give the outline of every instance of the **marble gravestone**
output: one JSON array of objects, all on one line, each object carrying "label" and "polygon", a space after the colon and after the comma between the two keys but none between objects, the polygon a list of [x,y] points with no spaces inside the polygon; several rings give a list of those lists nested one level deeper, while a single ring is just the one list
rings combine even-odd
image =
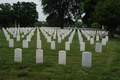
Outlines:
[{"label": "marble gravestone", "polygon": [[100,43],[96,43],[95,50],[95,52],[100,52],[101,54],[102,50],[102,44]]},{"label": "marble gravestone", "polygon": [[80,45],[80,51],[85,51],[85,42],[81,42]]},{"label": "marble gravestone", "polygon": [[58,62],[59,64],[66,65],[66,51],[61,51],[63,50],[59,51],[59,55]]},{"label": "marble gravestone", "polygon": [[106,38],[106,41],[108,41],[108,36],[104,37]]},{"label": "marble gravestone", "polygon": [[18,48],[17,47],[14,51],[14,62],[22,62],[22,49]]},{"label": "marble gravestone", "polygon": [[90,40],[90,44],[94,44],[94,38],[91,38]]},{"label": "marble gravestone", "polygon": [[92,59],[92,53],[90,52],[83,52],[82,55],[82,66],[85,67],[91,67]]},{"label": "marble gravestone", "polygon": [[90,36],[87,36],[87,40],[90,40]]},{"label": "marble gravestone", "polygon": [[106,45],[106,39],[104,37],[102,40],[102,45]]},{"label": "marble gravestone", "polygon": [[27,40],[23,40],[23,48],[28,48],[28,41]]},{"label": "marble gravestone", "polygon": [[96,39],[96,41],[99,41],[99,36],[97,34]]},{"label": "marble gravestone", "polygon": [[37,40],[37,48],[41,48],[41,40]]},{"label": "marble gravestone", "polygon": [[65,42],[65,50],[70,50],[70,42]]},{"label": "marble gravestone", "polygon": [[43,50],[41,49],[37,49],[36,52],[36,63],[43,63]]},{"label": "marble gravestone", "polygon": [[14,47],[14,41],[15,40],[11,39],[9,41],[9,47]]},{"label": "marble gravestone", "polygon": [[22,38],[24,38],[24,35],[21,35]]},{"label": "marble gravestone", "polygon": [[58,39],[58,43],[61,43],[61,37],[59,35]]},{"label": "marble gravestone", "polygon": [[20,41],[20,35],[17,35],[17,41]]},{"label": "marble gravestone", "polygon": [[51,41],[51,49],[55,50],[55,41]]},{"label": "marble gravestone", "polygon": [[47,42],[51,42],[51,36],[48,36],[47,38]]}]

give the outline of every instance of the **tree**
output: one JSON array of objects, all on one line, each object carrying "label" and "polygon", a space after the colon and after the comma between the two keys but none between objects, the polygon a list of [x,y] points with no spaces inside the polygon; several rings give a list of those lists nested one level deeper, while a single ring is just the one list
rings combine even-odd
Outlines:
[{"label": "tree", "polygon": [[[85,2],[84,0],[82,4],[80,4],[80,5],[78,13],[75,15],[75,19],[77,20],[81,19],[83,23],[87,24],[89,28],[91,24],[95,22],[96,22],[95,17],[94,19],[93,12],[95,11],[95,7],[97,4],[98,0],[85,0]],[[86,15],[82,16],[83,12],[85,14]]]},{"label": "tree", "polygon": [[2,4],[4,3],[0,4],[0,22],[1,26],[6,27],[14,26],[13,25],[14,21],[13,23],[15,15],[12,9],[12,6],[8,3],[6,3]]},{"label": "tree", "polygon": [[109,37],[114,37],[114,34],[115,30],[120,23],[120,0],[114,0],[116,1],[112,0],[103,0],[99,2],[95,8],[95,10],[94,15],[98,23],[99,22],[101,24],[108,26],[107,27],[107,31],[109,31]]},{"label": "tree", "polygon": [[18,23],[16,24],[24,27],[25,25],[26,27],[29,26],[34,26],[34,23],[37,21],[38,17],[38,12],[36,10],[36,4],[32,2],[16,2],[18,3],[13,3],[13,8],[14,12],[16,15],[16,20],[14,20]]},{"label": "tree", "polygon": [[40,21],[36,22],[35,22],[34,26],[41,27],[42,26],[42,22]]},{"label": "tree", "polygon": [[100,24],[96,22],[95,22],[91,24],[91,28],[100,28]]},{"label": "tree", "polygon": [[43,2],[41,2],[43,7],[43,11],[45,15],[49,15],[48,16],[46,19],[49,25],[51,26],[55,26],[63,28],[64,24],[66,23],[73,24],[74,22],[72,19],[72,15],[74,15],[77,11],[79,8],[79,4],[82,3],[82,0],[40,0]]}]

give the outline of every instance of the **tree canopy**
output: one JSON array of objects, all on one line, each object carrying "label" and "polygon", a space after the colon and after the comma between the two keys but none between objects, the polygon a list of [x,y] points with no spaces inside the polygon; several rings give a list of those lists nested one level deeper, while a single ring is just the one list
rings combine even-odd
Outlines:
[{"label": "tree canopy", "polygon": [[97,22],[99,22],[99,23],[107,26],[107,30],[109,31],[109,37],[114,37],[114,32],[116,28],[117,28],[120,23],[120,0],[114,0],[116,1],[112,0],[102,0],[104,1],[99,1],[97,5],[95,7],[94,17],[96,18]]},{"label": "tree canopy", "polygon": [[46,19],[48,23],[50,26],[54,26],[63,28],[63,25],[66,23],[73,24],[74,22],[72,18],[73,15],[76,14],[77,10],[78,12],[79,6],[82,2],[84,0],[41,0],[41,3],[43,7],[43,10],[44,14],[48,15]]},{"label": "tree canopy", "polygon": [[16,2],[18,3],[14,3],[13,6],[14,12],[16,15],[16,20],[15,21],[19,24],[21,25],[19,26],[33,26],[36,21],[37,21],[38,17],[38,12],[36,10],[36,4],[32,2]]},{"label": "tree canopy", "polygon": [[[91,24],[96,22],[100,24],[100,25],[104,25],[107,26],[107,30],[109,31],[109,37],[114,37],[114,32],[116,28],[117,28],[120,23],[120,0],[86,0],[80,5],[79,10],[77,14],[75,16],[76,19],[81,19],[84,23],[88,25],[89,28]],[[83,17],[81,16],[84,12],[85,14]]]},{"label": "tree canopy", "polygon": [[32,2],[16,2],[18,3],[13,3],[13,5],[12,5],[8,3],[1,3],[0,6],[0,25],[4,27],[7,27],[14,26],[15,23],[18,25],[25,27],[30,26],[34,26],[34,23],[37,21],[38,17],[38,12],[36,10],[36,4]]},{"label": "tree canopy", "polygon": [[4,3],[6,4],[1,3],[0,6],[0,25],[4,27],[13,26],[11,24],[13,23],[14,19],[14,13],[12,9],[12,6],[8,3]]}]

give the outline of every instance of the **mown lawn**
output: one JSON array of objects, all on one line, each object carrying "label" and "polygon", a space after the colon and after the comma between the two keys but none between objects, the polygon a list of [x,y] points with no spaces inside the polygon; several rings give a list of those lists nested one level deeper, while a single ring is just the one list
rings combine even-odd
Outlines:
[{"label": "mown lawn", "polygon": [[[33,37],[32,38],[30,43],[29,41],[29,47],[28,49],[22,48],[22,40],[26,39],[26,36],[18,42],[17,40],[16,42],[16,38],[11,37],[9,38],[14,39],[14,48],[9,48],[9,44],[4,35],[3,31],[1,31],[0,36],[0,80],[120,80],[120,37],[116,35],[115,36],[119,38],[113,38],[108,41],[106,46],[102,46],[102,53],[99,53],[95,52],[95,44],[94,45],[90,45],[90,41],[86,41],[88,40],[83,36],[84,37],[83,41],[85,42],[85,46],[86,46],[85,50],[92,53],[92,67],[86,68],[88,67],[82,67],[82,51],[80,51],[80,47],[78,39],[78,36],[77,31],[75,34],[72,42],[74,42],[69,46],[71,46],[71,50],[70,51],[66,51],[66,65],[59,65],[58,62],[58,52],[61,50],[65,50],[65,41],[68,41],[68,38],[69,34],[63,41],[62,39],[62,43],[57,43],[57,40],[51,39],[55,41],[56,41],[56,50],[51,50],[50,45],[50,43],[47,43],[47,41],[43,35],[43,34],[39,29],[42,42],[43,55],[44,57],[43,63],[40,63],[36,64],[36,49],[37,51],[36,44],[36,39],[37,31],[36,29]],[[22,61],[21,63],[17,62],[14,62],[14,49],[16,48],[21,48],[22,50]],[[94,42],[97,43],[96,41]]]}]

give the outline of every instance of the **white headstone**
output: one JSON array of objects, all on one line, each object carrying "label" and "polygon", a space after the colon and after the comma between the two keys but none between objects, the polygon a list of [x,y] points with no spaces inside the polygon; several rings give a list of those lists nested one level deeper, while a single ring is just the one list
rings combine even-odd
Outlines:
[{"label": "white headstone", "polygon": [[51,41],[51,49],[55,50],[55,41]]},{"label": "white headstone", "polygon": [[9,47],[14,47],[14,41],[15,40],[11,39],[9,41]]},{"label": "white headstone", "polygon": [[88,52],[83,52],[82,55],[82,66],[87,67],[91,67],[92,59],[92,53]]},{"label": "white headstone", "polygon": [[95,52],[102,52],[102,44],[100,43],[96,43]]},{"label": "white headstone", "polygon": [[17,35],[17,41],[20,41],[20,35]]},{"label": "white headstone", "polygon": [[70,42],[65,42],[65,50],[70,50]]},{"label": "white headstone", "polygon": [[58,43],[61,43],[61,37],[58,37]]},{"label": "white headstone", "polygon": [[96,39],[96,41],[99,41],[99,36],[97,34]]},{"label": "white headstone", "polygon": [[10,35],[7,35],[6,39],[7,39],[8,42],[10,38]]},{"label": "white headstone", "polygon": [[102,40],[102,45],[106,45],[106,39],[104,37]]},{"label": "white headstone", "polygon": [[90,40],[90,36],[89,37],[88,35],[87,40]]},{"label": "white headstone", "polygon": [[36,52],[36,63],[43,63],[43,50],[41,49],[37,49]]},{"label": "white headstone", "polygon": [[59,56],[58,63],[61,64],[66,65],[66,51],[59,51]]},{"label": "white headstone", "polygon": [[85,51],[85,42],[81,42],[80,45],[80,51]]},{"label": "white headstone", "polygon": [[108,36],[104,37],[106,38],[106,41],[108,41]]},{"label": "white headstone", "polygon": [[47,38],[47,42],[51,42],[51,36],[48,36]]},{"label": "white headstone", "polygon": [[28,41],[27,40],[23,40],[23,48],[28,48]]},{"label": "white headstone", "polygon": [[22,49],[16,48],[14,54],[14,61],[17,62],[22,62]]},{"label": "white headstone", "polygon": [[37,40],[37,48],[41,48],[42,45],[41,40]]},{"label": "white headstone", "polygon": [[94,38],[91,38],[90,40],[90,44],[94,44]]},{"label": "white headstone", "polygon": [[24,38],[24,35],[20,36],[23,38]]}]

